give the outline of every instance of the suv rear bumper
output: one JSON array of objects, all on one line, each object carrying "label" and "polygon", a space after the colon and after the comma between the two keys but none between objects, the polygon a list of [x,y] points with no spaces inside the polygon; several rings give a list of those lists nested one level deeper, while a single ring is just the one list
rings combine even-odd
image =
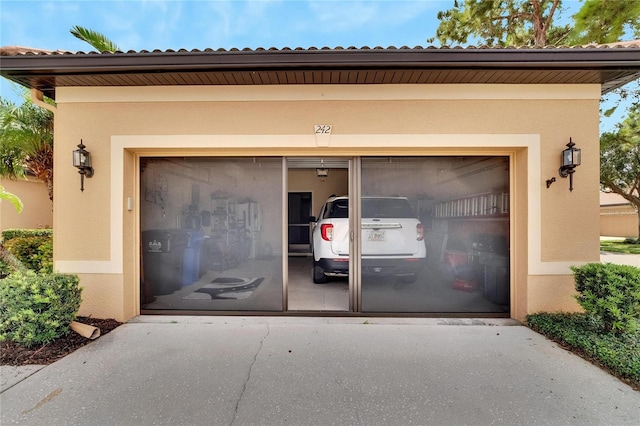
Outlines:
[{"label": "suv rear bumper", "polygon": [[[362,260],[362,274],[369,275],[386,275],[407,276],[414,275],[420,272],[425,263],[425,258],[402,258],[398,259],[380,258],[368,259],[366,258]],[[333,259],[325,259],[319,259],[318,264],[328,276],[348,276],[349,268],[349,261],[337,261]]]},{"label": "suv rear bumper", "polygon": [[327,276],[346,277],[348,276],[349,268],[349,262],[347,258],[343,261],[337,261],[333,259],[321,258],[323,259],[319,259],[318,264],[322,269]]},{"label": "suv rear bumper", "polygon": [[414,275],[420,272],[425,263],[425,258],[401,258],[397,259],[381,258],[372,258],[374,259],[362,258],[362,275],[384,275],[407,276]]}]

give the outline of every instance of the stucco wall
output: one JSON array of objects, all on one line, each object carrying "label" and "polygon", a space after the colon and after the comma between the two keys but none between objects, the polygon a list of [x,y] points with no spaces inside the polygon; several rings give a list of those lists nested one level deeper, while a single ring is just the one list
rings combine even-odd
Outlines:
[{"label": "stucco wall", "polygon": [[600,211],[600,235],[604,236],[627,237],[638,238],[638,213],[629,205],[623,206],[612,206],[602,207]]},{"label": "stucco wall", "polygon": [[23,204],[23,209],[21,213],[17,212],[13,204],[5,201],[0,202],[0,231],[7,229],[24,229],[51,228],[53,224],[53,206],[49,198],[47,190],[45,185],[33,178],[16,180],[0,179],[0,185],[4,186],[5,190],[18,196]]},{"label": "stucco wall", "polygon": [[[508,86],[452,85],[448,86],[330,86],[211,88],[59,89],[55,127],[55,154],[61,165],[56,169],[55,259],[58,270],[81,273],[86,287],[82,312],[127,319],[137,313],[137,213],[126,209],[128,197],[137,202],[135,154],[171,155],[425,155],[509,155],[512,159],[512,317],[521,318],[533,309],[575,309],[571,287],[566,285],[570,265],[599,260],[598,161],[599,86],[595,85],[575,86]],[[78,172],[69,164],[70,153],[82,139],[93,157],[95,176],[85,182],[85,191],[80,193]],[[558,177],[560,154],[571,138],[582,151],[582,164],[574,175],[574,190],[570,193],[568,180]],[[317,139],[313,132],[316,124],[332,124],[332,134],[326,139]],[[555,176],[558,181],[546,189],[545,180]],[[97,271],[103,274],[99,279],[87,273]],[[105,292],[99,300],[90,295]]]}]

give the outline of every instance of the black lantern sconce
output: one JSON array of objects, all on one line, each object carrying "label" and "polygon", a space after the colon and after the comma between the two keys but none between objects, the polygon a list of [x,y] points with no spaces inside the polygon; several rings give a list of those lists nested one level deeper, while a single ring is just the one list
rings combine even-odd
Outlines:
[{"label": "black lantern sconce", "polygon": [[94,170],[91,164],[91,153],[85,150],[85,146],[81,139],[81,143],[78,145],[78,149],[73,151],[73,166],[79,169],[78,171],[81,176],[81,191],[84,191],[84,180],[85,176],[90,179],[94,174]]},{"label": "black lantern sconce", "polygon": [[575,171],[575,168],[581,164],[581,149],[576,148],[570,137],[570,142],[566,146],[568,148],[562,151],[561,166],[559,171],[560,176],[564,178],[569,177],[570,183],[570,191],[574,190],[573,189],[573,175]]}]

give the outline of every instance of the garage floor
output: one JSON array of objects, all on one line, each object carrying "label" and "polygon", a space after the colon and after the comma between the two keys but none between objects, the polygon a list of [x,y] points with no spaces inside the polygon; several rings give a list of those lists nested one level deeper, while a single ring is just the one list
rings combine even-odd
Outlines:
[{"label": "garage floor", "polygon": [[312,261],[311,257],[299,256],[292,256],[288,258],[289,264],[289,277],[288,300],[290,311],[349,311],[348,278],[340,278],[334,279],[325,284],[313,284],[311,276]]}]

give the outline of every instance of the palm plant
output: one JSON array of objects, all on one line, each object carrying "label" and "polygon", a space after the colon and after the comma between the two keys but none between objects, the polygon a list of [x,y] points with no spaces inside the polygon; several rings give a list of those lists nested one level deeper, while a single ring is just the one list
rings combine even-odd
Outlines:
[{"label": "palm plant", "polygon": [[[25,271],[25,268],[17,258],[8,251],[4,245],[2,240],[0,238],[0,278],[2,278],[9,273],[10,270],[16,270]],[[0,184],[0,201],[6,200],[14,204],[14,205],[19,214],[23,207],[21,200],[14,194],[6,191],[4,187]],[[3,262],[8,268],[3,267]]]},{"label": "palm plant", "polygon": [[[34,104],[25,88],[24,95],[24,102],[18,106],[6,99],[0,99],[0,175],[12,179],[22,177],[29,172],[46,185],[50,200],[53,200],[53,113]],[[51,100],[46,100],[52,104]]]},{"label": "palm plant", "polygon": [[0,186],[0,201],[6,200],[12,203],[15,207],[18,213],[21,213],[23,206],[23,205],[20,199],[14,194],[5,190],[5,189],[1,184]]},{"label": "palm plant", "polygon": [[70,31],[72,35],[79,39],[84,41],[93,47],[100,52],[115,52],[120,50],[118,46],[104,35],[93,30],[88,29],[84,27],[78,26],[74,26]]}]

